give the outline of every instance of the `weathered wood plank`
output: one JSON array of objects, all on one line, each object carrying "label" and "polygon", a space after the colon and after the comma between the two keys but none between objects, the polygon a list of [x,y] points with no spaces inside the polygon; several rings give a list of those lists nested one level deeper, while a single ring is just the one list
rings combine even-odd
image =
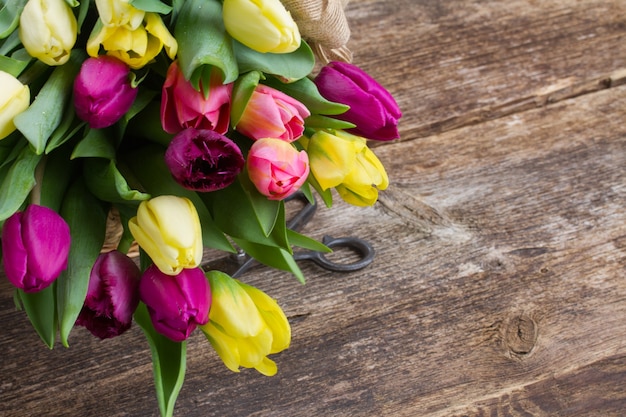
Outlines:
[{"label": "weathered wood plank", "polygon": [[[187,379],[178,404],[178,416],[445,416],[454,415],[617,416],[625,409],[626,311],[626,86],[621,86],[626,57],[624,2],[612,1],[415,1],[351,0],[349,12],[354,31],[352,46],[357,62],[391,88],[404,110],[403,141],[376,149],[388,169],[393,184],[373,209],[356,209],[340,203],[331,211],[321,209],[307,231],[320,236],[354,234],[371,240],[378,252],[376,263],[366,270],[346,275],[327,274],[311,264],[303,267],[309,282],[305,287],[281,272],[256,269],[244,278],[277,298],[291,319],[294,336],[292,348],[277,356],[279,375],[270,379],[248,370],[236,375],[225,369],[199,333],[190,340]],[[0,279],[0,345],[4,354],[0,366],[0,416],[157,416],[148,348],[136,326],[124,337],[100,343],[80,328],[71,333],[71,348],[48,351],[30,328],[23,313],[15,312],[7,282]]]},{"label": "weathered wood plank", "polygon": [[[378,251],[378,261],[365,271],[342,275],[324,273],[311,264],[304,267],[310,282],[305,287],[280,272],[257,269],[245,278],[280,300],[293,324],[293,348],[277,356],[280,372],[278,377],[266,378],[248,370],[238,375],[228,372],[198,334],[190,340],[188,373],[177,416],[291,415],[382,416],[507,415],[509,409],[526,409],[531,415],[589,415],[600,409],[610,416],[626,404],[626,394],[614,385],[623,383],[626,327],[626,223],[624,178],[626,157],[625,86],[417,141],[402,142],[377,149],[395,182],[376,208],[360,210],[340,204],[332,211],[320,210],[312,233],[354,234],[370,239]],[[4,282],[0,309],[5,327],[0,342],[4,348],[1,412],[11,415],[90,415],[94,416],[155,415],[148,352],[137,329],[117,340],[98,343],[80,330],[74,332],[71,349],[48,352],[28,329],[22,314],[12,312]],[[585,383],[587,377],[600,381],[597,385]],[[21,405],[28,411],[9,413]]]},{"label": "weathered wood plank", "polygon": [[354,53],[354,61],[381,80],[394,93],[405,112],[403,126],[405,138],[421,137],[536,107],[571,97],[624,83],[626,78],[626,2],[611,0],[589,0],[582,2],[563,0],[525,0],[453,1],[397,0],[390,2],[375,0],[352,0],[349,4],[348,13],[353,33],[350,46]]}]

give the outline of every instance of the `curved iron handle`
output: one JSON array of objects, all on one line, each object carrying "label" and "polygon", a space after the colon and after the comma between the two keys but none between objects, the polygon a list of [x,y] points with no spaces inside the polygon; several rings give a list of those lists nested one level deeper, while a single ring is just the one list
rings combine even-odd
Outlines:
[{"label": "curved iron handle", "polygon": [[334,238],[330,236],[324,236],[322,242],[331,249],[342,247],[356,250],[362,256],[359,260],[349,263],[339,263],[328,260],[323,252],[313,251],[303,251],[294,253],[294,260],[309,260],[327,270],[337,272],[349,272],[362,269],[371,264],[374,258],[375,251],[371,245],[366,241],[362,239],[354,237],[348,237]]}]

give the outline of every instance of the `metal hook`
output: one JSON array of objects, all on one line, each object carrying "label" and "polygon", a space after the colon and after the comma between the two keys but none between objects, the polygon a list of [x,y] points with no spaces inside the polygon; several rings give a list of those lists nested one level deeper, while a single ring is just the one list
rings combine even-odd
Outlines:
[{"label": "metal hook", "polygon": [[[373,248],[369,243],[362,239],[354,237],[349,237],[335,238],[328,236],[323,236],[322,243],[331,249],[338,248],[344,248],[353,249],[361,255],[360,259],[354,262],[344,264],[331,261],[326,258],[325,253],[317,251],[303,251],[295,252],[293,256],[296,261],[303,260],[309,260],[327,270],[337,272],[349,272],[359,270],[371,264],[374,258],[375,252]],[[299,230],[308,223],[313,216],[317,208],[317,203],[314,198],[311,203],[302,192],[298,192],[293,195],[286,201],[297,199],[305,203],[304,207],[293,216],[287,223],[288,228],[295,231]],[[240,266],[231,276],[235,278],[240,276],[256,263],[255,259],[242,252],[238,254]]]},{"label": "metal hook", "polygon": [[325,253],[317,251],[303,251],[294,253],[294,259],[298,261],[301,260],[309,260],[313,262],[327,270],[337,272],[349,272],[359,270],[371,264],[374,258],[375,251],[369,243],[362,239],[354,237],[349,237],[335,238],[328,236],[324,236],[322,243],[332,249],[342,247],[356,250],[361,255],[360,259],[354,262],[344,264],[331,261],[326,258]]}]

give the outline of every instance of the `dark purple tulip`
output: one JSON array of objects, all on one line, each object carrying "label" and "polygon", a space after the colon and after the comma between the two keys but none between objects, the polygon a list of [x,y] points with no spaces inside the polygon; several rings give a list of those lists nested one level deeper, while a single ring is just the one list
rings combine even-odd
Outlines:
[{"label": "dark purple tulip", "polygon": [[174,179],[185,188],[196,191],[213,191],[224,188],[231,184],[242,170],[245,162],[241,150],[232,140],[214,131],[202,129],[200,130],[189,128],[177,134],[170,143],[165,154],[165,161]]},{"label": "dark purple tulip", "polygon": [[24,212],[17,212],[5,221],[2,231],[2,259],[6,276],[13,285],[27,292],[37,292],[47,287],[66,269],[71,240],[69,227],[63,218],[53,210],[43,206],[29,205]]},{"label": "dark purple tulip", "polygon": [[91,271],[87,295],[82,309],[75,324],[84,326],[94,335],[102,339],[118,336],[130,328],[132,321],[132,316],[139,302],[138,286],[141,273],[136,264],[126,255],[118,251],[110,251],[99,256],[93,266]]},{"label": "dark purple tulip", "polygon": [[89,58],[83,62],[79,73],[74,82],[74,102],[76,113],[79,118],[89,123],[90,127],[97,129],[111,126],[121,118],[131,107],[138,93],[138,89],[132,87],[129,75],[130,71],[127,65],[114,57],[103,55],[96,58]]},{"label": "dark purple tulip", "polygon": [[321,95],[331,101],[348,105],[350,109],[344,113],[333,117],[356,124],[357,128],[347,129],[350,133],[374,140],[387,141],[399,138],[398,121],[402,115],[401,111],[392,95],[373,78],[357,66],[343,62],[332,62],[322,68],[314,80]]},{"label": "dark purple tulip", "polygon": [[162,273],[156,266],[152,265],[142,275],[139,288],[140,298],[147,306],[152,323],[156,331],[174,341],[180,342],[186,340],[195,328],[208,322],[211,303],[211,292],[209,282],[201,268],[184,269],[177,275],[173,276]]}]

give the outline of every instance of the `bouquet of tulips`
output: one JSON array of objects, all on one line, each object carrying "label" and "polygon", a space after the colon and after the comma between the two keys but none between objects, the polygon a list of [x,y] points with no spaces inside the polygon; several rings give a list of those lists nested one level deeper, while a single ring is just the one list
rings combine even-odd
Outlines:
[{"label": "bouquet of tulips", "polygon": [[[396,140],[401,112],[389,92],[354,64],[338,61],[317,63],[297,16],[299,1],[255,0],[4,0],[0,1],[0,203],[2,263],[6,277],[15,287],[16,305],[24,310],[44,343],[52,349],[57,335],[67,348],[70,331],[79,324],[101,339],[120,336],[134,321],[143,329],[152,350],[156,388],[161,415],[171,415],[184,377],[186,338],[199,327],[228,369],[253,368],[268,376],[276,374],[277,366],[268,356],[288,348],[292,332],[286,317],[276,301],[262,291],[218,271],[203,269],[203,250],[244,251],[263,264],[290,272],[304,283],[304,278],[293,257],[293,246],[327,252],[326,245],[286,227],[285,199],[299,190],[311,201],[317,193],[329,208],[335,195],[356,206],[371,206],[389,182],[383,166],[368,145],[368,140]],[[111,211],[121,219],[122,233],[112,250],[103,250]],[[135,243],[140,248],[138,259],[127,254]]]}]

